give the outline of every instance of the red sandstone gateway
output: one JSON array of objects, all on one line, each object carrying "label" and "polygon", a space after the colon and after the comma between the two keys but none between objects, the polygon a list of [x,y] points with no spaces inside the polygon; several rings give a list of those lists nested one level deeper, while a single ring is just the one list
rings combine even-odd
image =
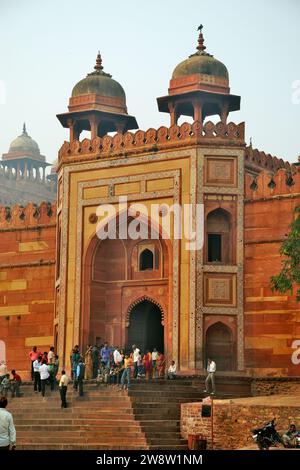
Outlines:
[{"label": "red sandstone gateway", "polygon": [[[36,143],[29,137],[25,128],[4,156],[0,177],[6,184],[4,194],[0,193],[0,231],[0,285],[2,296],[0,300],[0,360],[6,358],[9,370],[17,366],[24,380],[30,371],[28,354],[34,344],[43,351],[54,345],[61,365],[70,370],[69,353],[77,343],[83,351],[90,344],[102,345],[104,341],[127,348],[137,343],[143,353],[155,347],[166,357],[166,364],[175,359],[179,375],[200,374],[209,355],[217,363],[219,375],[299,375],[298,366],[291,361],[294,341],[298,339],[298,306],[294,295],[272,293],[269,277],[280,269],[279,249],[299,204],[300,182],[299,167],[245,145],[245,123],[228,122],[229,113],[240,109],[240,97],[230,93],[229,74],[225,65],[207,52],[201,27],[196,52],[175,67],[166,96],[158,98],[159,111],[170,113],[170,127],[161,126],[157,129],[139,130],[135,117],[128,114],[124,88],[104,70],[100,53],[93,71],[74,86],[67,112],[58,115],[58,119],[70,132],[70,141],[63,144],[58,153],[57,171],[58,183],[57,202],[35,205],[29,202],[34,193],[37,201],[53,199],[54,173],[47,179],[39,173],[47,164]],[[168,240],[162,238],[162,220],[157,221],[156,237],[133,240],[99,240],[96,235],[98,203],[115,204],[119,195],[137,203],[175,203],[204,204],[204,248],[188,254],[183,243],[172,235]],[[192,117],[194,122],[179,125],[178,118],[183,115]],[[79,140],[82,130],[91,132],[90,139]],[[215,115],[221,118],[216,124],[205,119]],[[18,198],[21,186],[25,200]]]}]

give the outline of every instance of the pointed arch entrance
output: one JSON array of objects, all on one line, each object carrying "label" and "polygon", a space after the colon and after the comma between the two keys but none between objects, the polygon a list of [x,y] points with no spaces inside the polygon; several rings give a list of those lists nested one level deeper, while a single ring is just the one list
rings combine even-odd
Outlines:
[{"label": "pointed arch entrance", "polygon": [[[128,330],[130,333],[129,340],[133,345],[136,341],[132,336],[139,329],[147,332],[143,344],[143,348],[157,347],[166,353],[172,354],[172,338],[168,331],[168,327],[172,324],[171,315],[171,307],[173,303],[172,292],[172,259],[170,255],[173,245],[158,234],[157,238],[151,238],[149,231],[148,238],[131,239],[109,238],[102,240],[95,236],[91,240],[85,256],[82,284],[82,294],[81,333],[80,345],[83,350],[89,344],[103,344],[106,340],[110,345],[126,348],[128,344]],[[146,252],[147,257],[146,262],[141,264],[141,255]],[[148,262],[148,251],[151,252],[151,259],[152,263]],[[154,321],[149,323],[149,318]]]},{"label": "pointed arch entrance", "polygon": [[139,301],[134,303],[130,308],[128,314],[127,345],[126,349],[130,352],[133,344],[137,345],[143,354],[147,350],[151,351],[155,348],[162,353],[164,352],[164,331],[163,312],[161,307],[155,302],[150,299],[144,297]]},{"label": "pointed arch entrance", "polygon": [[216,322],[207,329],[206,334],[206,364],[208,357],[212,359],[216,362],[217,370],[225,371],[230,370],[235,370],[236,366],[236,346],[233,337],[233,332],[228,326],[221,322]]}]

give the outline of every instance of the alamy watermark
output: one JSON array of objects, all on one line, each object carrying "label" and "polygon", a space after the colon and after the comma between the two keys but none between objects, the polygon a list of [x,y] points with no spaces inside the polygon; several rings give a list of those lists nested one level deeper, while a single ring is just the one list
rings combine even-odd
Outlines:
[{"label": "alamy watermark", "polygon": [[292,93],[291,98],[292,104],[300,104],[300,80],[294,80],[292,83]]},{"label": "alamy watermark", "polygon": [[299,365],[300,363],[300,340],[294,340],[291,346],[291,347],[296,350],[292,353],[292,357],[291,360],[294,365]]},{"label": "alamy watermark", "polygon": [[191,251],[202,249],[204,240],[204,204],[171,204],[173,205],[152,203],[148,206],[141,203],[132,203],[128,204],[127,196],[120,196],[117,204],[106,204],[98,206],[96,213],[100,220],[97,225],[96,232],[99,239],[129,239],[133,240],[142,239],[161,239],[185,240],[185,249]]},{"label": "alamy watermark", "polygon": [[6,103],[6,83],[2,80],[0,80],[0,105]]}]

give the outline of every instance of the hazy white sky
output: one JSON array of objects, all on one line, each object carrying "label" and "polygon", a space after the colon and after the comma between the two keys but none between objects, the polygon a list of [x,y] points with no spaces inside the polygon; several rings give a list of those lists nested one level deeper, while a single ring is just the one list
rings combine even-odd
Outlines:
[{"label": "hazy white sky", "polygon": [[158,112],[155,98],[166,94],[170,77],[175,66],[196,50],[198,25],[203,22],[206,50],[223,62],[229,70],[231,93],[241,95],[241,112],[231,113],[231,120],[237,122],[246,121],[247,142],[252,135],[253,146],[293,162],[300,153],[300,93],[293,93],[293,86],[300,87],[300,60],[299,56],[300,32],[300,0],[190,0],[185,2],[181,0],[113,0],[0,0],[0,154],[7,152],[10,143],[20,132],[25,120],[28,132],[38,143],[41,151],[51,163],[64,140],[68,140],[68,132],[60,126],[55,114],[67,111],[68,99],[75,84],[93,70],[97,50],[101,51],[105,71],[111,73],[122,85],[126,93],[128,112],[135,116],[141,129],[169,124],[168,115]]}]

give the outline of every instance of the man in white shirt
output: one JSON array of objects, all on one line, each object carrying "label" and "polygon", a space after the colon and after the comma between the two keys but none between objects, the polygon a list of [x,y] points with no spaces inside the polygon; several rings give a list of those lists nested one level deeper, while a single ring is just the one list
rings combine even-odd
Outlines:
[{"label": "man in white shirt", "polygon": [[175,379],[176,377],[176,369],[177,371],[175,361],[171,361],[171,365],[170,365],[168,370],[167,377],[169,379]]},{"label": "man in white shirt", "polygon": [[51,347],[50,348],[47,358],[48,356],[48,364],[54,364],[55,360],[54,346],[53,348],[53,346]]},{"label": "man in white shirt", "polygon": [[46,362],[46,360],[43,360],[41,365],[40,370],[41,386],[42,396],[45,397],[45,393],[46,383],[50,376],[48,366]]},{"label": "man in white shirt", "polygon": [[42,358],[40,355],[34,362],[33,360],[33,365],[34,383],[34,392],[36,393],[41,392],[41,385],[40,368],[42,364]]},{"label": "man in white shirt", "polygon": [[[210,358],[208,358],[207,366],[207,370],[208,374],[205,381],[205,385],[206,389],[203,391],[206,393],[211,393],[211,395],[214,395],[215,393],[215,381],[216,363]],[[209,392],[209,383],[211,386],[211,392]]]},{"label": "man in white shirt", "polygon": [[15,449],[16,445],[16,431],[14,425],[12,416],[10,412],[5,409],[8,403],[6,397],[1,397],[0,400],[0,450],[9,450],[11,447],[11,450]]},{"label": "man in white shirt", "polygon": [[140,349],[138,349],[136,345],[133,345],[132,347],[133,353],[134,371],[134,378],[137,378],[138,372],[138,361],[140,353]]},{"label": "man in white shirt", "polygon": [[67,392],[67,387],[69,382],[69,378],[66,374],[65,370],[62,370],[59,385],[60,394],[61,398],[61,407],[63,408],[67,408],[66,396]]},{"label": "man in white shirt", "polygon": [[158,352],[156,348],[153,348],[152,355],[151,353],[152,361],[152,374],[153,378],[158,378],[157,364],[156,366],[158,356]]},{"label": "man in white shirt", "polygon": [[113,354],[113,357],[115,365],[117,365],[117,366],[121,364],[123,360],[123,359],[122,355],[121,355],[118,347],[116,347]]}]

